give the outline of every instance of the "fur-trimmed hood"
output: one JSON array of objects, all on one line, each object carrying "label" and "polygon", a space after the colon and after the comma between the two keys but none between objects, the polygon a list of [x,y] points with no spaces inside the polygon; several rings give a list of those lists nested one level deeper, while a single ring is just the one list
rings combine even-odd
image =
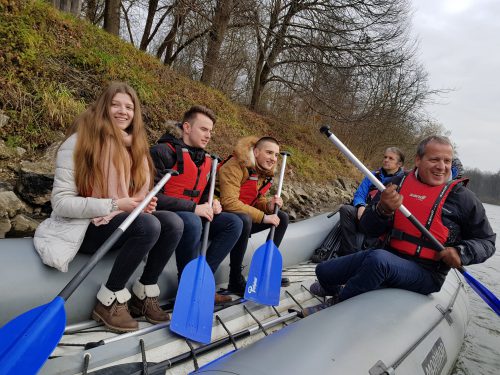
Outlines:
[{"label": "fur-trimmed hood", "polygon": [[240,165],[248,168],[252,168],[256,170],[261,174],[272,177],[275,173],[276,165],[274,167],[272,171],[264,171],[257,166],[253,150],[256,144],[260,138],[255,136],[248,136],[246,137],[240,138],[237,142],[235,147],[233,151],[233,155],[238,161]]}]

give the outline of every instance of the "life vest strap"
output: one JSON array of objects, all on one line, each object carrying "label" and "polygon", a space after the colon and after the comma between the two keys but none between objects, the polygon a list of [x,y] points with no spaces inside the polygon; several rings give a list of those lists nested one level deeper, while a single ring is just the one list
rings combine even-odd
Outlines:
[{"label": "life vest strap", "polygon": [[441,250],[437,248],[436,247],[432,242],[431,242],[424,237],[417,237],[396,229],[392,229],[390,234],[390,238],[399,240],[404,241],[410,242],[419,246],[433,249],[437,251]]},{"label": "life vest strap", "polygon": [[183,195],[194,198],[194,197],[198,197],[200,194],[200,190],[192,190],[186,189],[183,191]]}]

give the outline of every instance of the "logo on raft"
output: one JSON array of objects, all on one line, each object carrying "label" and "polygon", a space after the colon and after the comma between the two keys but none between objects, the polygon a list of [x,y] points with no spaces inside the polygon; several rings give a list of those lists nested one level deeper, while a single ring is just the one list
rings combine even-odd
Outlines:
[{"label": "logo on raft", "polygon": [[437,375],[441,373],[447,361],[447,356],[444,344],[441,338],[438,339],[422,363],[422,367],[424,371],[425,375]]},{"label": "logo on raft", "polygon": [[249,286],[247,290],[248,292],[248,294],[256,293],[257,285],[257,279],[255,276],[252,283],[253,284]]}]

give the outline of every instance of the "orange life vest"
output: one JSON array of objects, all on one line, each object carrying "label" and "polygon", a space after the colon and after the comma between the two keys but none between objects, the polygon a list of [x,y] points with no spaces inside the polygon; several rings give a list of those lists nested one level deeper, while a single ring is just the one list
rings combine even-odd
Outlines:
[{"label": "orange life vest", "polygon": [[239,200],[248,205],[253,206],[260,197],[264,195],[268,192],[272,185],[272,178],[268,177],[264,180],[263,184],[259,189],[258,185],[259,175],[252,169],[248,168],[249,178],[241,185],[240,190]]},{"label": "orange life vest", "polygon": [[176,152],[177,160],[172,169],[178,171],[179,175],[171,177],[168,184],[164,185],[163,193],[166,195],[193,201],[198,204],[202,194],[210,178],[212,158],[206,153],[205,159],[202,164],[198,167],[191,158],[189,151],[177,144],[166,143],[170,148]]},{"label": "orange life vest", "polygon": [[[442,208],[447,197],[455,185],[463,180],[452,180],[443,185],[435,186],[430,186],[418,181],[413,170],[408,174],[404,176],[399,186],[399,193],[404,196],[404,204],[417,220],[423,224],[440,243],[444,245],[448,239],[449,229],[442,223]],[[423,237],[418,229],[398,210],[394,216],[393,228],[390,234],[389,240],[389,244],[391,248],[401,253],[426,259],[437,260],[439,250],[434,248],[430,241]]]}]

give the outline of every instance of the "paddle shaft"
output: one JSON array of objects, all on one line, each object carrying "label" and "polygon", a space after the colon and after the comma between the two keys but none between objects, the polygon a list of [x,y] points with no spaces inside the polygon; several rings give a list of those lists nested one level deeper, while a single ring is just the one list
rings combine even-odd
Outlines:
[{"label": "paddle shaft", "polygon": [[[385,186],[367,169],[345,145],[331,132],[327,126],[324,126],[319,130],[326,135],[340,150],[372,183],[381,192],[385,190]],[[498,298],[489,290],[471,275],[463,266],[456,268],[462,273],[469,284],[488,305],[500,316],[500,303]],[[403,204],[398,208],[404,216],[440,251],[444,250],[445,248],[409,211]]]},{"label": "paddle shaft", "polygon": [[78,272],[59,294],[58,296],[63,298],[66,301],[92,270],[102,258],[113,246],[118,240],[124,232],[141,212],[145,209],[151,200],[169,180],[173,174],[177,174],[177,171],[169,170],[141,202],[128,216],[121,224],[99,248],[92,256],[85,266]]},{"label": "paddle shaft", "polygon": [[[210,178],[210,183],[208,201],[209,207],[212,207],[213,203],[214,192],[215,188],[216,174],[218,162],[218,156],[212,155],[213,160],[212,162]],[[201,256],[206,257],[207,247],[208,249],[208,242],[210,226],[211,223],[208,219],[204,224],[201,252]]]},{"label": "paddle shaft", "polygon": [[[287,152],[279,152],[282,156],[282,160],[279,178],[277,194],[279,198],[281,195],[283,183],[287,157],[291,155]],[[268,235],[267,240],[273,240],[276,228],[273,224]],[[276,204],[274,208],[274,214],[277,215],[279,211],[280,207]]]},{"label": "paddle shaft", "polygon": [[[174,357],[150,366],[147,370],[151,373],[162,373],[166,370],[170,369],[174,366],[184,362],[188,360],[193,359],[193,355],[201,355],[216,349],[232,343],[234,344],[235,340],[240,340],[251,336],[262,331],[262,329],[270,328],[278,324],[281,324],[297,316],[297,312],[292,312],[273,319],[264,323],[234,333],[229,337],[224,337],[208,344],[197,347],[190,351],[178,355]],[[132,375],[141,375],[143,374],[142,370],[131,374]]]}]

